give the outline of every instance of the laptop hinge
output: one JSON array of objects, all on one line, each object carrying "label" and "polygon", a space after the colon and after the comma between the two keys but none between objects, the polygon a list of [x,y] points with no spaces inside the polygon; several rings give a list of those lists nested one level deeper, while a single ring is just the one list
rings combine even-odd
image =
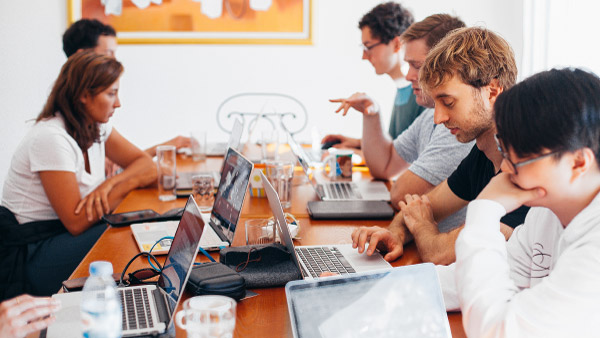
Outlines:
[{"label": "laptop hinge", "polygon": [[226,242],[228,242],[231,246],[231,243],[227,237],[223,234],[222,229],[211,220],[210,219],[209,224],[213,229],[217,236],[219,237],[221,241]]},{"label": "laptop hinge", "polygon": [[158,287],[152,291],[155,302],[158,315],[159,321],[165,323],[165,325],[168,325],[171,317],[170,310],[166,300],[166,295],[162,293],[160,288]]}]

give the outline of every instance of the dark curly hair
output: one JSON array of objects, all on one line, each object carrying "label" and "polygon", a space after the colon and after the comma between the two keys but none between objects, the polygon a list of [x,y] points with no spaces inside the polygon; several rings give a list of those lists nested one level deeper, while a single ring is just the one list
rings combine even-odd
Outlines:
[{"label": "dark curly hair", "polygon": [[63,50],[68,58],[80,49],[85,49],[97,47],[99,36],[116,36],[116,32],[112,26],[103,24],[103,23],[95,19],[81,19],[70,26],[63,35]]},{"label": "dark curly hair", "polygon": [[374,7],[373,9],[363,16],[358,25],[359,29],[363,29],[365,27],[369,27],[374,38],[378,38],[382,42],[386,44],[396,37],[401,35],[414,21],[414,18],[411,12],[404,8],[400,4],[393,2],[387,2]]}]

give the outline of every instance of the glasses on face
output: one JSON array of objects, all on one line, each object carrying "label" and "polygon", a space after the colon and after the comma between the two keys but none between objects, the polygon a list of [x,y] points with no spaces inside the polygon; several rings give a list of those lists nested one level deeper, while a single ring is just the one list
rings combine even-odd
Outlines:
[{"label": "glasses on face", "polygon": [[383,44],[385,43],[381,41],[376,43],[375,43],[369,46],[362,44],[360,45],[364,52],[369,53],[375,47],[379,45]]},{"label": "glasses on face", "polygon": [[512,162],[508,156],[508,154],[504,151],[497,134],[495,134],[494,137],[498,150],[506,161],[511,171],[516,175],[519,174],[517,168],[533,163],[537,161],[555,154],[559,153],[559,151],[556,151],[541,155],[537,157],[531,159],[516,163]]}]

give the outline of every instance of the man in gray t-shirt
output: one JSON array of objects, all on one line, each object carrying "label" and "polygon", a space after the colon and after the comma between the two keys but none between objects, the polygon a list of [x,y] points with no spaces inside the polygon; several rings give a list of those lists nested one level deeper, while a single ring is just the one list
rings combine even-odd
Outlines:
[{"label": "man in gray t-shirt", "polygon": [[[364,93],[357,93],[346,99],[330,100],[341,104],[337,111],[343,111],[344,116],[351,107],[363,114],[363,127],[362,148],[366,163],[373,177],[383,179],[397,178],[391,189],[392,206],[398,209],[398,202],[403,201],[407,194],[425,194],[446,179],[456,168],[472,147],[473,143],[463,144],[458,141],[445,126],[435,126],[433,118],[433,109],[426,110],[401,134],[393,141],[383,132],[378,105]],[[419,68],[432,46],[451,30],[466,26],[460,19],[447,15],[434,15],[410,26],[401,37],[405,48],[404,60],[410,65],[405,79],[411,82],[417,104],[424,107],[433,108],[433,101],[421,91],[418,79]],[[440,231],[447,231],[454,227],[461,225],[464,220],[464,210],[438,224]]]}]

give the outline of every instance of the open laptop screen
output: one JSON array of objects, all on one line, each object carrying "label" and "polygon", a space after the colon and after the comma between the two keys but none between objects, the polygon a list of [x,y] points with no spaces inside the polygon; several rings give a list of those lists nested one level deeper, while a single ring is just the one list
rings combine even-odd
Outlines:
[{"label": "open laptop screen", "polygon": [[167,295],[167,302],[172,314],[184,289],[188,272],[192,268],[196,255],[204,228],[204,223],[199,210],[192,197],[190,197],[187,203],[176,233],[165,261],[163,269],[158,281],[158,287],[162,289]]},{"label": "open laptop screen", "polygon": [[230,243],[233,239],[233,237],[245,197],[250,175],[253,167],[253,164],[236,151],[230,148],[227,153],[223,166],[221,177],[213,208],[211,215],[211,222],[220,227],[223,233],[228,239]]}]

